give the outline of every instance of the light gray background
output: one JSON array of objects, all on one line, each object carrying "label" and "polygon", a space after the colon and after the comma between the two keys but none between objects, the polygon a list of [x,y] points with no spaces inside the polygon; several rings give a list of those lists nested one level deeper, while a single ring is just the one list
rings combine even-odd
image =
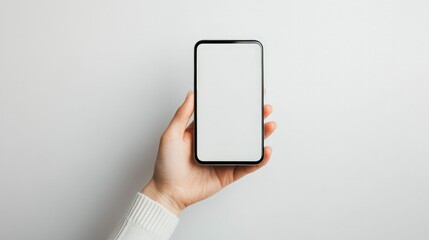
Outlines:
[{"label": "light gray background", "polygon": [[272,118],[278,122],[278,131],[266,143],[273,146],[272,162],[260,171],[239,181],[212,198],[194,205],[184,212],[173,239],[428,239],[429,230],[429,2],[424,0],[302,1],[128,1],[92,0],[62,1],[0,0],[0,239],[101,239],[107,235],[135,194],[150,177],[160,134],[192,85],[193,71],[193,45],[197,40],[210,38],[239,39],[256,38],[265,45],[267,101],[275,105]]}]

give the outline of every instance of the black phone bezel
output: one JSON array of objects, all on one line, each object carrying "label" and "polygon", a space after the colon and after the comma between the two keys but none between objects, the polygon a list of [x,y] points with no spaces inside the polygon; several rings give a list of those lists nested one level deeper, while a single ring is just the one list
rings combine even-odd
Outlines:
[{"label": "black phone bezel", "polygon": [[[194,49],[194,129],[193,150],[194,160],[198,163],[202,165],[257,165],[263,161],[264,157],[264,53],[263,46],[261,42],[257,40],[200,40],[195,44]],[[261,147],[262,145],[261,155],[260,159],[253,161],[205,161],[198,158],[197,151],[197,133],[198,129],[197,98],[197,54],[198,46],[202,44],[256,44],[260,46],[261,50],[261,103],[261,116],[262,142]]]}]

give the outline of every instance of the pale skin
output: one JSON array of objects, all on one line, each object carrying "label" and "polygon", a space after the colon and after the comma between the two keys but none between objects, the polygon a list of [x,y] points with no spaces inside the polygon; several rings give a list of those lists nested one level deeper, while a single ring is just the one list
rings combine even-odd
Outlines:
[{"label": "pale skin", "polygon": [[[192,149],[193,143],[193,122],[188,125],[189,120],[193,113],[194,107],[194,97],[191,90],[187,95],[183,103],[178,109],[166,130],[164,132],[161,137],[158,153],[152,178],[146,186],[140,191],[145,195],[157,202],[178,216],[185,208],[214,194],[220,190],[244,176],[259,169],[268,163],[271,157],[272,152],[272,148],[268,146],[264,146],[264,159],[260,164],[252,166],[206,166],[200,165],[194,161]],[[265,139],[267,138],[276,130],[276,124],[273,120],[264,124]],[[271,113],[273,109],[271,105],[264,105],[264,118],[267,118]]]}]

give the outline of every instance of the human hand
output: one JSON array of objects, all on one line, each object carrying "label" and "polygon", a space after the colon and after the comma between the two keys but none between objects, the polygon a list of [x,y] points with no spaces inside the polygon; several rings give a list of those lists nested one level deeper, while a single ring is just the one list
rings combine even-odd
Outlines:
[{"label": "human hand", "polygon": [[[192,115],[194,108],[194,101],[193,92],[189,92],[184,102],[179,108],[161,138],[153,176],[149,183],[143,188],[141,192],[153,200],[156,201],[177,215],[185,208],[192,204],[207,198],[231,183],[248,174],[257,170],[267,164],[271,156],[272,148],[267,145],[264,149],[264,159],[259,165],[251,166],[206,166],[200,165],[193,160],[193,122],[187,126],[189,120]],[[269,137],[276,129],[276,123],[272,121],[264,124],[265,134],[265,138]],[[268,117],[272,111],[272,105],[264,105],[264,118]]]}]

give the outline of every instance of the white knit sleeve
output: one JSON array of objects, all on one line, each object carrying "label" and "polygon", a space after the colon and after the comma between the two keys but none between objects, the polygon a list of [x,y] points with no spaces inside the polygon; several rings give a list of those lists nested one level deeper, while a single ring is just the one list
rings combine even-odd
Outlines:
[{"label": "white knit sleeve", "polygon": [[165,208],[161,205],[142,194],[138,193],[130,207],[120,222],[116,229],[109,238],[109,240],[165,240],[170,238],[176,227],[179,221],[178,217]]}]

